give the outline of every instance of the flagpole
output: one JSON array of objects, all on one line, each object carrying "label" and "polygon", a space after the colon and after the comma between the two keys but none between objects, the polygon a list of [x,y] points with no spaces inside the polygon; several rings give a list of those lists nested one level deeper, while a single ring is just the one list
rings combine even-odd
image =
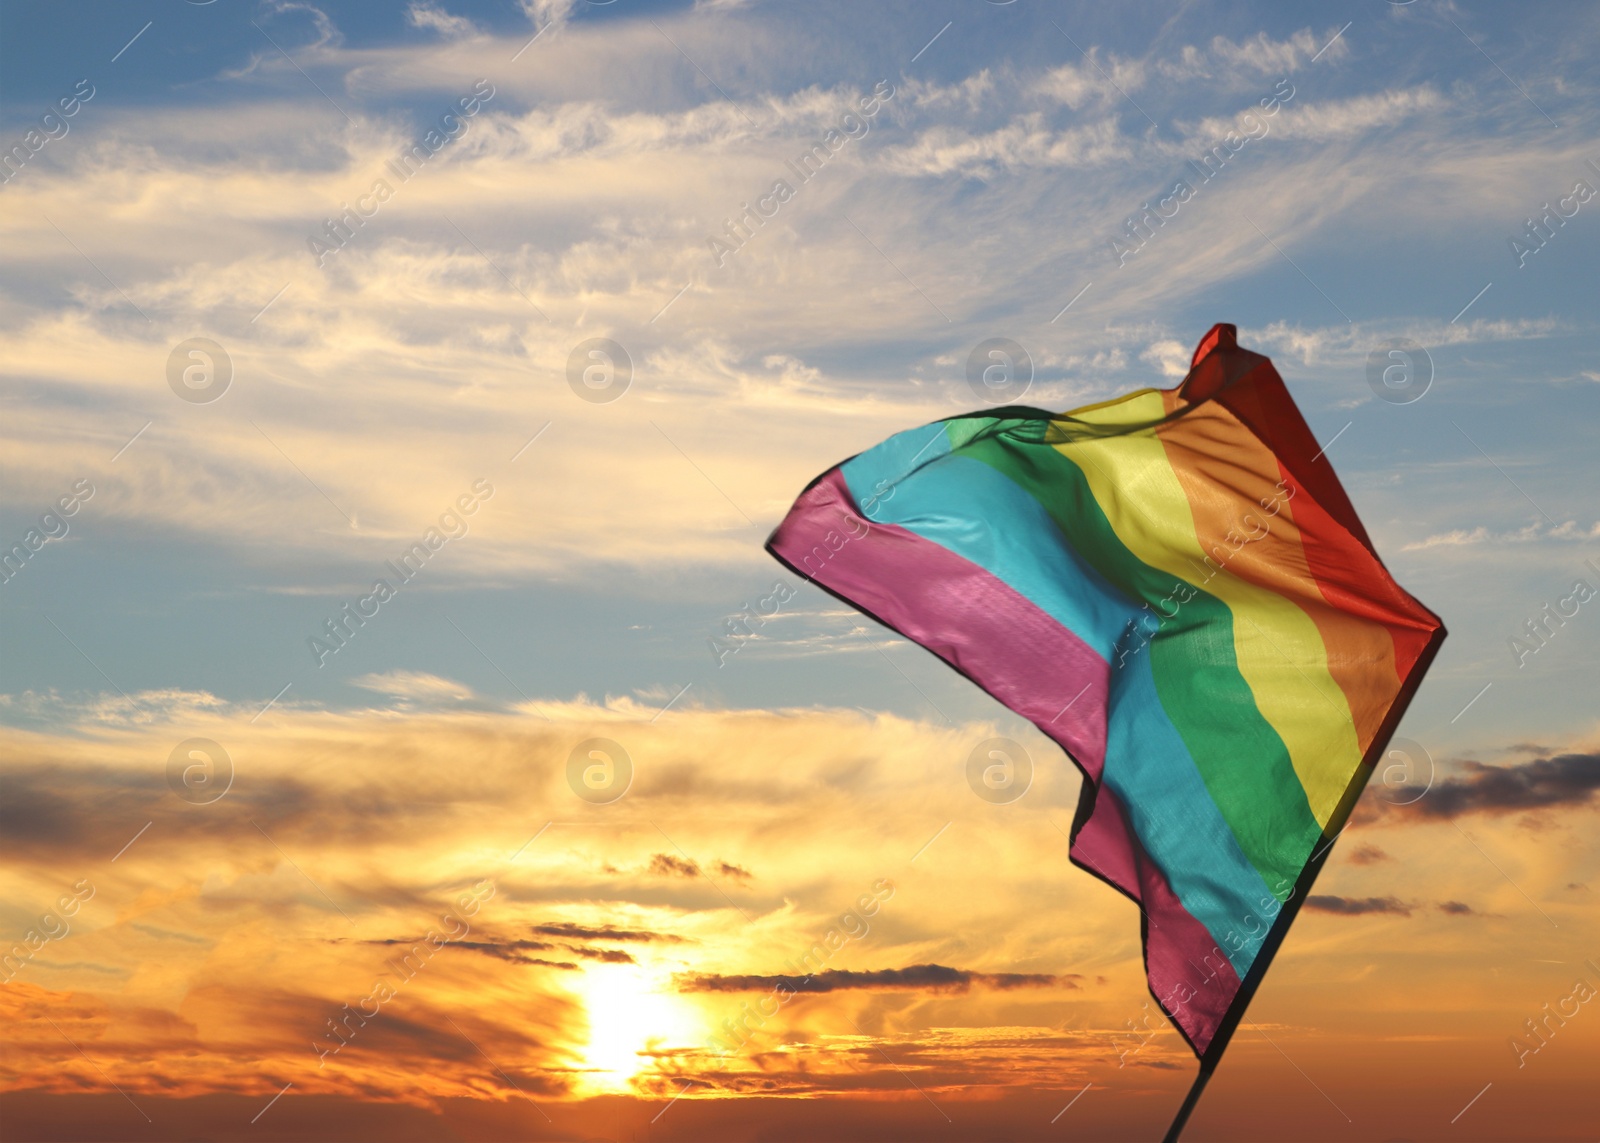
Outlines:
[{"label": "flagpole", "polygon": [[1164,1143],[1177,1143],[1190,1115],[1197,1104],[1214,1070],[1214,1064],[1209,1066],[1202,1062],[1199,1072],[1185,1100],[1164,1137]]}]

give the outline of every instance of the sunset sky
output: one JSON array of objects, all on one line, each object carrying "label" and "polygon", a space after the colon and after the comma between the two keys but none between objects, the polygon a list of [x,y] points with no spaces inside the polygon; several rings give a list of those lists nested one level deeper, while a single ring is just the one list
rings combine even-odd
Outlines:
[{"label": "sunset sky", "polygon": [[[1599,8],[1357,0],[1332,4],[450,0],[139,0],[0,4],[0,377],[4,377],[0,706],[0,1139],[701,1140],[1155,1139],[1195,1075],[1195,1060],[1145,989],[1138,907],[1066,860],[1079,776],[1056,745],[926,653],[779,566],[761,544],[812,476],[900,430],[994,403],[968,373],[981,342],[1008,338],[1029,355],[1028,404],[1061,410],[1182,379],[1196,341],[1217,321],[1275,361],[1397,580],[1442,618],[1451,633],[1190,1124],[1190,1140],[1595,1140],[1600,1039],[1600,715],[1600,199]],[[1027,791],[1000,805],[968,785],[968,758],[995,737],[1026,755]],[[1194,165],[1232,131],[1238,143],[1220,170]],[[808,988],[777,1004],[777,980],[811,972]]]}]

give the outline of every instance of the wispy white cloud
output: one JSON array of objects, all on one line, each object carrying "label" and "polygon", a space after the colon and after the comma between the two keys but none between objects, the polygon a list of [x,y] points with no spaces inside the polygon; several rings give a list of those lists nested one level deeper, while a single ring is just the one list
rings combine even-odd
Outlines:
[{"label": "wispy white cloud", "polygon": [[386,672],[370,673],[351,679],[353,685],[381,694],[415,702],[430,703],[467,701],[475,697],[472,689],[464,684],[426,672],[403,670],[393,670]]},{"label": "wispy white cloud", "polygon": [[535,26],[541,28],[553,25],[559,27],[566,23],[582,0],[518,0],[519,5],[524,13]]},{"label": "wispy white cloud", "polygon": [[1102,54],[1098,48],[1091,48],[1081,62],[1063,64],[1042,75],[1031,84],[1031,93],[1064,104],[1075,111],[1092,102],[1104,104],[1142,87],[1146,78],[1146,66],[1143,62],[1120,57],[1112,53]]},{"label": "wispy white cloud", "polygon": [[[1318,142],[1364,135],[1378,128],[1393,126],[1413,116],[1441,109],[1449,105],[1446,97],[1430,85],[1338,100],[1315,102],[1298,101],[1292,106],[1283,108],[1271,125],[1272,132],[1283,139],[1304,140]],[[1214,136],[1233,128],[1225,120],[1205,120],[1197,130],[1200,135]]]},{"label": "wispy white cloud", "polygon": [[903,101],[913,106],[925,109],[962,109],[975,114],[985,103],[996,95],[996,81],[990,69],[985,68],[956,83],[942,84],[913,76],[904,81],[903,88]]},{"label": "wispy white cloud", "polygon": [[423,0],[412,0],[406,12],[408,21],[412,26],[432,30],[449,39],[464,38],[482,34],[479,28],[467,17],[449,13],[440,5]]},{"label": "wispy white cloud", "polygon": [[1305,367],[1348,366],[1362,362],[1377,343],[1392,338],[1406,339],[1432,348],[1548,339],[1572,330],[1569,323],[1552,317],[1508,319],[1474,319],[1453,323],[1442,317],[1434,320],[1396,319],[1315,327],[1276,321],[1264,327],[1241,330],[1241,337],[1262,351],[1294,361]]},{"label": "wispy white cloud", "polygon": [[1495,533],[1483,526],[1468,529],[1461,529],[1430,535],[1421,540],[1405,544],[1401,550],[1414,551],[1441,548],[1533,543],[1554,541],[1581,542],[1600,538],[1600,521],[1586,529],[1576,521],[1568,520],[1556,526],[1535,517],[1528,525],[1515,531]]},{"label": "wispy white cloud", "polygon": [[4,710],[7,722],[80,732],[177,724],[233,717],[256,712],[249,704],[232,703],[206,691],[193,691],[180,688],[163,688],[131,692],[65,693],[53,688],[0,694],[0,710]]},{"label": "wispy white cloud", "polygon": [[316,32],[316,39],[310,43],[297,45],[299,50],[308,51],[325,48],[336,49],[343,45],[344,37],[330,16],[322,8],[303,0],[271,0],[269,11],[274,17],[302,13],[309,19]]},{"label": "wispy white cloud", "polygon": [[1313,33],[1309,28],[1299,30],[1285,40],[1275,40],[1264,31],[1237,43],[1220,34],[1210,41],[1210,56],[1224,68],[1254,71],[1263,76],[1294,71],[1305,66],[1327,45],[1320,58],[1331,62],[1344,58],[1350,49],[1343,37],[1335,38],[1340,29],[1330,25],[1322,34]]},{"label": "wispy white cloud", "polygon": [[883,158],[884,167],[896,173],[918,176],[960,175],[986,177],[1028,169],[1058,169],[1103,166],[1129,157],[1131,150],[1113,119],[1062,130],[1051,129],[1039,113],[1029,113],[994,131],[974,135],[955,127],[929,127],[912,144],[888,149]]}]

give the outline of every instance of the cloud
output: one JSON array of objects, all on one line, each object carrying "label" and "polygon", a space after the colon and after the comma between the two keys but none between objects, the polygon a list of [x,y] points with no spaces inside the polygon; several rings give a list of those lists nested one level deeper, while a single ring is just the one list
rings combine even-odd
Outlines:
[{"label": "cloud", "polygon": [[1027,113],[992,131],[976,134],[945,125],[924,130],[911,144],[889,148],[881,159],[886,170],[907,176],[928,177],[956,174],[983,179],[1024,170],[1096,168],[1128,159],[1132,150],[1113,119],[1061,129],[1051,127],[1040,113]]},{"label": "cloud", "polygon": [[[1153,76],[1182,84],[1197,80],[1220,80],[1234,88],[1261,78],[1295,72],[1333,40],[1335,27],[1319,38],[1309,29],[1301,29],[1285,40],[1276,40],[1264,32],[1240,43],[1218,34],[1204,48],[1187,44],[1170,57],[1141,60],[1125,57],[1090,46],[1081,61],[1059,65],[1027,85],[1028,92],[1063,104],[1076,110],[1091,102],[1106,104],[1148,87]],[[1342,39],[1329,45],[1320,58],[1331,61],[1342,58],[1349,49]]]},{"label": "cloud", "polygon": [[382,694],[404,699],[425,702],[462,702],[474,698],[474,692],[464,684],[425,672],[402,670],[366,674],[350,680],[353,685]]},{"label": "cloud", "polygon": [[1305,907],[1312,910],[1343,915],[1358,915],[1376,913],[1383,913],[1407,916],[1411,915],[1411,907],[1392,896],[1359,899],[1334,895],[1313,895],[1306,898]]},{"label": "cloud", "polygon": [[[665,853],[657,853],[652,856],[648,869],[649,873],[657,876],[690,878],[702,875],[702,870],[696,863],[680,857]],[[747,882],[753,879],[753,875],[746,869],[719,859],[712,863],[711,867],[719,876],[738,881]]]},{"label": "cloud", "polygon": [[190,719],[206,719],[239,712],[248,705],[232,703],[206,691],[191,691],[180,688],[161,688],[127,693],[63,694],[52,688],[41,691],[26,690],[18,694],[0,694],[0,710],[13,720],[44,726],[73,726],[85,729],[97,726],[153,725]]},{"label": "cloud", "polygon": [[1528,810],[1589,805],[1600,786],[1600,753],[1565,753],[1509,766],[1496,766],[1474,761],[1463,762],[1464,775],[1423,787],[1401,787],[1381,812],[1437,819],[1449,819],[1473,813],[1499,815]]},{"label": "cloud", "polygon": [[1444,901],[1437,906],[1440,911],[1451,915],[1461,916],[1475,914],[1475,910],[1470,905],[1457,901]]},{"label": "cloud", "polygon": [[448,39],[457,39],[480,35],[480,31],[469,18],[448,13],[441,7],[423,0],[413,0],[406,12],[408,22],[415,27],[433,30]]},{"label": "cloud", "polygon": [[[486,940],[459,940],[451,942],[454,946],[471,950],[511,963],[548,967],[569,971],[579,969],[579,965],[568,961],[555,961],[526,955],[530,952],[564,951],[580,958],[604,963],[633,965],[639,963],[636,958],[625,950],[596,948],[585,945],[526,939],[499,938]],[[534,926],[532,931],[557,935],[578,936],[585,932],[608,933],[606,927],[586,931],[583,926],[558,924],[545,926]],[[384,946],[413,946],[421,943],[421,939],[388,939],[368,940],[362,943]],[[632,939],[674,941],[678,939],[648,934],[627,934]],[[619,940],[619,936],[609,935],[602,939]]]},{"label": "cloud", "polygon": [[1406,339],[1434,347],[1542,339],[1562,334],[1564,324],[1553,318],[1474,320],[1451,324],[1442,318],[1362,321],[1334,326],[1312,327],[1277,320],[1262,327],[1241,328],[1240,342],[1272,356],[1281,364],[1290,358],[1305,367],[1330,366],[1343,370],[1362,367],[1373,348],[1390,339]]},{"label": "cloud", "polygon": [[1352,864],[1367,865],[1382,861],[1391,860],[1390,855],[1380,847],[1373,845],[1363,845],[1348,854],[1347,858]]},{"label": "cloud", "polygon": [[1216,35],[1206,47],[1185,45],[1170,57],[1154,62],[1154,70],[1164,78],[1181,83],[1202,79],[1228,82],[1238,85],[1244,81],[1255,82],[1258,77],[1291,73],[1308,64],[1323,46],[1328,45],[1320,58],[1332,62],[1345,57],[1349,47],[1342,37],[1334,41],[1337,28],[1331,27],[1323,33],[1313,33],[1309,28],[1298,30],[1285,40],[1276,40],[1263,31],[1248,39],[1236,42],[1223,35]]},{"label": "cloud", "polygon": [[1458,547],[1491,544],[1513,544],[1556,541],[1569,542],[1586,542],[1600,537],[1600,522],[1596,522],[1586,530],[1573,519],[1554,526],[1537,517],[1524,527],[1512,532],[1492,533],[1484,525],[1468,530],[1459,529],[1431,535],[1421,540],[1404,545],[1402,550],[1414,551],[1445,547]]},{"label": "cloud", "polygon": [[1274,116],[1262,116],[1253,105],[1237,116],[1205,118],[1196,123],[1180,123],[1180,130],[1186,138],[1208,148],[1217,145],[1230,133],[1268,139],[1322,143],[1368,135],[1376,129],[1393,126],[1414,115],[1446,106],[1444,98],[1433,88],[1425,87],[1316,103],[1297,102],[1280,108]]},{"label": "cloud", "polygon": [[996,86],[990,70],[985,68],[957,83],[947,85],[912,77],[903,84],[904,97],[917,108],[937,109],[961,107],[970,113],[977,113],[984,102],[995,94]]},{"label": "cloud", "polygon": [[770,991],[781,985],[796,993],[827,993],[839,991],[887,991],[906,990],[939,993],[963,993],[974,987],[1006,991],[1025,988],[1079,988],[1077,975],[997,973],[981,973],[933,964],[920,964],[905,968],[863,971],[827,970],[809,976],[688,974],[678,979],[687,991],[710,992]]},{"label": "cloud", "polygon": [[[726,662],[729,655],[742,654],[748,647],[752,655],[763,658],[791,659],[886,650],[902,645],[906,641],[876,623],[864,622],[860,612],[843,609],[821,609],[806,611],[784,611],[752,621],[745,619],[733,623],[734,630],[718,637],[713,649],[720,662]],[[744,626],[752,627],[747,635]]]},{"label": "cloud", "polygon": [[1192,349],[1173,339],[1165,339],[1152,344],[1140,354],[1140,359],[1159,367],[1164,377],[1171,379],[1185,377],[1189,371],[1192,354]]},{"label": "cloud", "polygon": [[1105,103],[1139,89],[1144,83],[1148,71],[1143,63],[1108,53],[1102,63],[1099,48],[1091,48],[1081,64],[1067,63],[1052,69],[1032,83],[1031,92],[1077,110],[1091,101]]},{"label": "cloud", "polygon": [[1292,71],[1306,63],[1326,45],[1321,57],[1334,62],[1348,53],[1348,46],[1341,36],[1335,40],[1338,29],[1330,28],[1320,37],[1308,29],[1301,29],[1285,40],[1275,40],[1263,31],[1249,39],[1237,43],[1221,35],[1214,37],[1210,45],[1210,54],[1224,67],[1230,69],[1248,69],[1263,75]]},{"label": "cloud", "polygon": [[1438,547],[1468,546],[1488,542],[1491,536],[1485,527],[1480,526],[1470,530],[1455,530],[1445,533],[1433,534],[1421,540],[1406,544],[1402,549],[1406,551],[1425,550]]},{"label": "cloud", "polygon": [[[462,940],[453,942],[453,946],[476,952],[513,964],[550,968],[562,971],[578,971],[582,966],[570,961],[558,961],[526,955],[528,951],[548,951],[563,950],[581,958],[608,963],[637,964],[636,960],[624,950],[595,949],[583,946],[560,945],[548,942],[524,940],[476,941]],[[421,944],[420,939],[389,939],[364,941],[370,945],[414,947]]]},{"label": "cloud", "polygon": [[670,854],[658,853],[652,856],[649,867],[649,872],[658,876],[687,878],[699,876],[700,872],[699,867],[692,862]]},{"label": "cloud", "polygon": [[565,922],[540,924],[533,926],[531,931],[539,934],[577,939],[626,942],[663,943],[684,943],[685,938],[670,934],[656,932],[620,929],[608,925],[588,926]]},{"label": "cloud", "polygon": [[[307,14],[317,32],[317,39],[309,44],[299,46],[302,51],[311,51],[327,47],[336,48],[343,45],[344,38],[327,13],[316,5],[298,0],[273,0],[268,11],[273,15],[300,12]],[[292,67],[286,60],[284,67]]]},{"label": "cloud", "polygon": [[[1365,135],[1379,128],[1391,127],[1413,116],[1442,109],[1448,104],[1446,98],[1429,85],[1416,88],[1389,91],[1341,100],[1300,103],[1282,109],[1270,123],[1271,134],[1285,140],[1325,142]],[[1219,120],[1208,120],[1200,127],[1199,134],[1213,136],[1232,129],[1232,125]]]},{"label": "cloud", "polygon": [[559,27],[566,23],[581,0],[518,0],[519,6],[534,26],[541,29],[553,25]]}]

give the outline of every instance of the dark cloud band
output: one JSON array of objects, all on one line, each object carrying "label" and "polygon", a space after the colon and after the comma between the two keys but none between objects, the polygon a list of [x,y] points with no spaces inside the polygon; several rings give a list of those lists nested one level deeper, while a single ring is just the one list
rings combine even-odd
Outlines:
[{"label": "dark cloud band", "polygon": [[1078,988],[1077,975],[997,973],[980,973],[934,964],[923,964],[905,968],[863,971],[829,970],[809,976],[691,974],[678,977],[680,987],[692,992],[747,992],[770,991],[781,986],[798,993],[822,993],[853,990],[917,990],[943,992],[965,992],[974,987],[1002,990],[1025,988]]}]

